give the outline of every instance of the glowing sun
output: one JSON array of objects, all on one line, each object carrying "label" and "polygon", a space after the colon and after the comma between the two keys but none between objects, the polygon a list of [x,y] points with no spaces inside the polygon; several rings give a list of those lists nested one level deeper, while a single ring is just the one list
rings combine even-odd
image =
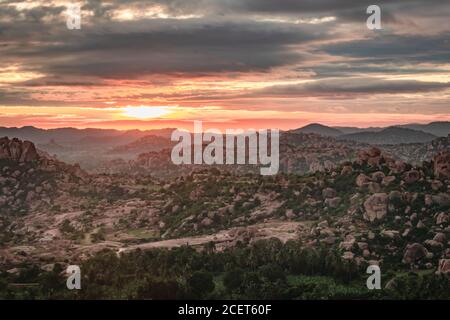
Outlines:
[{"label": "glowing sun", "polygon": [[162,106],[128,106],[124,108],[123,109],[123,113],[125,116],[134,118],[143,119],[157,118],[168,114],[171,113],[170,107]]}]

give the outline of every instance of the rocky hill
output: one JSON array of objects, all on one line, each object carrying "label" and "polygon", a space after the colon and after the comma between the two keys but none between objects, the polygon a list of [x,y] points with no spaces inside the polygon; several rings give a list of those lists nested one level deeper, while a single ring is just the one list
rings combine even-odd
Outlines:
[{"label": "rocky hill", "polygon": [[[315,134],[289,132],[281,132],[280,143],[280,172],[296,174],[302,174],[333,169],[344,161],[355,159],[359,149],[368,147],[368,144],[353,142]],[[151,174],[156,177],[171,177],[188,174],[197,169],[206,169],[211,166],[193,165],[178,166],[173,164],[170,158],[171,148],[163,148],[165,143],[157,144],[154,151],[142,152],[132,160],[116,159],[106,162],[94,171],[108,173]],[[450,137],[438,138],[426,143],[392,144],[386,144],[378,147],[393,158],[413,164],[419,165],[424,161],[429,161],[439,152],[450,149]],[[259,166],[244,166],[235,165],[227,166],[227,170],[237,173],[257,173]],[[146,144],[146,139],[123,147],[123,151],[136,152],[146,147],[140,147]],[[157,142],[161,142],[161,138],[157,138]]]},{"label": "rocky hill", "polygon": [[410,129],[417,130],[432,134],[439,137],[445,137],[449,135],[450,133],[450,122],[446,121],[437,121],[439,122],[434,122],[427,124],[410,124],[399,126],[402,127],[408,128]]},{"label": "rocky hill", "polygon": [[301,128],[294,130],[290,131],[296,133],[311,133],[318,134],[324,136],[336,137],[341,135],[344,133],[339,130],[338,129],[322,125],[317,123],[313,123],[305,126]]},{"label": "rocky hill", "polygon": [[341,135],[337,139],[344,140],[349,140],[375,145],[381,145],[413,143],[424,143],[429,142],[435,139],[437,137],[432,134],[406,128],[394,127],[390,127],[377,132],[365,132]]},{"label": "rocky hill", "polygon": [[39,144],[44,144],[51,140],[57,143],[74,144],[92,144],[97,143],[122,144],[131,142],[139,138],[149,135],[153,135],[166,137],[170,137],[171,132],[176,129],[169,128],[141,131],[143,130],[129,130],[125,131],[110,129],[104,129],[88,128],[84,129],[68,128],[42,129],[31,126],[27,126],[23,127],[0,127],[0,136],[16,137],[23,140],[29,140]]},{"label": "rocky hill", "polygon": [[[364,145],[349,141],[339,141],[331,137],[327,137],[312,133],[282,132],[280,138],[280,172],[288,173],[301,174],[332,169],[344,160],[353,159],[356,155],[358,149]],[[212,166],[194,165],[174,165],[171,160],[171,148],[164,148],[164,149],[141,153],[133,161],[128,161],[115,159],[111,161],[106,162],[94,171],[100,173],[115,173],[126,172],[133,175],[145,173],[150,174],[156,177],[162,177],[166,178],[189,174],[194,170],[207,169]],[[227,170],[236,173],[256,173],[260,170],[258,165],[227,165]],[[124,147],[128,150],[132,149],[137,151],[141,148],[133,148],[138,145],[141,146],[145,143],[145,139],[141,142],[137,141],[135,144]],[[162,148],[163,144],[157,146]],[[162,142],[158,137],[157,141]],[[221,165],[217,167],[223,169]],[[223,153],[226,154],[225,148]]]},{"label": "rocky hill", "polygon": [[65,182],[73,181],[73,183],[78,183],[88,178],[88,175],[77,165],[69,165],[47,156],[43,153],[38,151],[33,143],[29,141],[22,141],[16,138],[10,139],[5,137],[0,139],[0,206],[2,214],[21,213],[27,212],[32,207],[39,207],[48,208],[52,198],[61,190],[57,190]]},{"label": "rocky hill", "polygon": [[[249,174],[243,175],[211,168],[193,171],[189,174],[160,181],[146,176],[112,175],[83,175],[75,168],[45,159],[9,162],[9,166],[2,165],[2,194],[3,208],[20,208],[21,216],[11,220],[2,209],[3,224],[8,226],[8,233],[2,255],[6,264],[29,259],[37,261],[54,250],[56,259],[63,259],[69,246],[77,258],[92,254],[105,247],[123,251],[130,242],[137,248],[179,245],[184,241],[194,241],[198,246],[217,239],[225,246],[232,246],[238,241],[247,242],[272,235],[284,240],[299,239],[308,246],[328,246],[342,252],[342,259],[355,261],[359,264],[376,263],[405,268],[438,269],[439,263],[446,265],[449,258],[449,208],[450,150],[443,151],[418,168],[386,155],[376,148],[359,151],[354,162],[346,162],[323,171],[302,175],[280,175],[271,177]],[[25,244],[28,249],[20,259],[12,253]],[[191,238],[216,233],[218,237]],[[31,145],[15,141],[15,145],[27,146],[30,151]],[[178,239],[171,242],[156,242],[156,240]]]},{"label": "rocky hill", "polygon": [[29,141],[22,141],[16,138],[10,139],[6,137],[0,139],[0,160],[8,160],[20,162],[25,162],[37,160],[40,158],[35,147],[33,143]]},{"label": "rocky hill", "polygon": [[122,155],[120,154],[127,155],[133,155],[135,156],[144,152],[159,151],[166,148],[170,147],[173,143],[170,138],[152,135],[148,135],[132,142],[127,144],[121,145],[113,148],[107,153],[111,154]]},{"label": "rocky hill", "polygon": [[424,161],[430,161],[437,154],[441,152],[446,150],[450,150],[450,136],[437,138],[431,141],[432,142],[422,143],[396,144],[397,145],[385,145],[379,146],[383,151],[397,158],[412,164],[416,164],[420,165]]},{"label": "rocky hill", "polygon": [[154,168],[134,174],[126,172],[87,174],[78,167],[66,164],[39,154],[33,144],[15,139],[2,139],[0,169],[0,269],[20,278],[22,266],[33,263],[44,270],[52,270],[57,265],[76,264],[93,259],[106,249],[116,254],[133,254],[137,249],[146,250],[191,246],[199,250],[211,250],[212,246],[218,251],[246,246],[257,246],[258,241],[273,238],[280,242],[316,252],[323,250],[337,255],[343,266],[351,264],[364,269],[367,265],[376,264],[389,271],[384,277],[389,280],[386,286],[395,286],[399,276],[409,271],[445,274],[450,275],[450,150],[445,149],[419,165],[412,165],[372,147],[359,150],[331,147],[335,140],[314,135],[294,134],[283,137],[283,143],[293,149],[287,158],[296,157],[295,148],[309,148],[312,155],[318,150],[327,150],[327,140],[330,148],[327,157],[344,158],[354,151],[353,160],[346,160],[329,167],[300,174],[286,173],[265,177],[248,171],[244,173],[217,167],[194,167],[179,175],[155,177],[153,170],[168,170],[166,159],[161,152],[138,157],[139,167]]}]

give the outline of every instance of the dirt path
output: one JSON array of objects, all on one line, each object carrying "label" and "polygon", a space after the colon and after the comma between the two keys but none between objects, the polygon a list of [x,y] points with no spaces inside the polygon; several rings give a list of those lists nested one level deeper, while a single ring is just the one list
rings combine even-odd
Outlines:
[{"label": "dirt path", "polygon": [[240,227],[223,230],[215,234],[180,238],[146,243],[120,248],[118,253],[132,251],[138,249],[138,248],[143,250],[155,248],[168,248],[179,247],[184,245],[195,246],[203,245],[210,242],[214,242],[218,250],[223,249],[244,234],[244,235],[253,234],[252,240],[257,240],[275,237],[279,239],[283,242],[297,238],[297,232],[303,224],[299,222],[270,221],[266,223],[257,224],[246,227]]}]

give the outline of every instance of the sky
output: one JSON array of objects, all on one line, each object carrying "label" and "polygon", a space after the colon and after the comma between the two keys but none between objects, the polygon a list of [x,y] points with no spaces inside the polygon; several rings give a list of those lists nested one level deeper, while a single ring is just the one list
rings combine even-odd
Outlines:
[{"label": "sky", "polygon": [[[297,128],[310,123],[321,123],[333,126],[354,126],[363,127],[450,120],[450,2],[441,0],[160,0],[18,1],[0,0],[0,126],[34,126],[42,128],[70,127],[87,128],[146,129],[168,127],[189,128],[193,120],[203,120],[205,128]],[[81,4],[81,29],[68,30],[66,23],[68,5]],[[366,25],[368,5],[377,4],[381,9],[381,30],[369,30]]]}]

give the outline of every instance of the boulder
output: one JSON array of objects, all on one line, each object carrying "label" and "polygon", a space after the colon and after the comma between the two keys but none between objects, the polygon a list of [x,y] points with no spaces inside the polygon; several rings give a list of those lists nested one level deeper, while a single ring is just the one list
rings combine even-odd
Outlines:
[{"label": "boulder", "polygon": [[349,251],[351,251],[353,247],[355,242],[353,239],[353,241],[349,240],[351,241],[344,241],[339,244],[339,248],[342,249]]},{"label": "boulder", "polygon": [[331,188],[326,188],[322,190],[322,194],[323,198],[332,198],[336,197],[337,194],[335,190]]},{"label": "boulder", "polygon": [[415,244],[408,244],[406,247],[403,258],[403,262],[407,264],[410,264],[415,262],[426,257],[428,255],[428,251],[423,245],[418,243],[413,243]]},{"label": "boulder", "polygon": [[378,166],[382,157],[381,154],[381,150],[375,147],[372,147],[364,150],[360,150],[358,153],[358,163],[362,164],[364,163],[369,165],[370,166]]},{"label": "boulder", "polygon": [[32,142],[28,141],[24,141],[22,144],[21,149],[21,154],[19,160],[21,162],[26,162],[33,161],[38,159],[38,154],[36,150],[35,146]]},{"label": "boulder", "polygon": [[387,238],[393,239],[399,236],[399,231],[393,230],[382,230],[380,233],[381,236]]},{"label": "boulder", "polygon": [[29,141],[22,141],[17,138],[9,139],[8,137],[4,137],[0,139],[0,159],[7,159],[19,162],[26,162],[33,161],[39,159],[39,156],[36,149],[34,144]]},{"label": "boulder", "polygon": [[420,178],[420,172],[416,170],[412,170],[405,172],[404,177],[403,177],[406,184],[411,184],[417,182]]},{"label": "boulder", "polygon": [[328,227],[328,223],[325,219],[323,222],[322,220],[319,224],[318,222],[318,227],[319,227],[323,228]]},{"label": "boulder", "polygon": [[343,167],[341,171],[341,175],[350,175],[353,171],[353,170],[352,166],[348,165],[347,165]]},{"label": "boulder", "polygon": [[443,244],[434,240],[432,240],[428,239],[430,240],[425,240],[424,244],[425,243],[428,246],[434,248],[440,248],[444,245]]},{"label": "boulder", "polygon": [[446,223],[448,223],[449,219],[449,217],[446,213],[442,212],[441,213],[440,212],[436,218],[436,224],[438,225]]},{"label": "boulder", "polygon": [[447,276],[448,277],[450,277],[450,259],[440,259],[438,264],[438,268],[436,273],[439,274],[443,274]]},{"label": "boulder", "polygon": [[382,185],[385,186],[389,186],[390,184],[396,180],[395,176],[387,176],[382,179]]},{"label": "boulder", "polygon": [[359,174],[356,179],[356,185],[359,187],[363,187],[365,186],[371,181],[369,177],[363,174]]},{"label": "boulder", "polygon": [[344,260],[352,260],[354,258],[354,254],[352,252],[348,251],[346,253],[345,251],[342,257]]},{"label": "boulder", "polygon": [[449,204],[450,202],[450,194],[444,193],[439,193],[439,194],[431,196],[432,200],[432,202],[441,206],[445,206]]},{"label": "boulder", "polygon": [[329,198],[324,200],[325,205],[330,208],[337,208],[339,205],[341,201],[341,198],[339,197],[335,197],[333,198]]},{"label": "boulder", "polygon": [[405,171],[406,169],[406,164],[405,162],[401,160],[398,160],[389,164],[389,168],[391,169],[391,173],[401,173]]},{"label": "boulder", "polygon": [[416,226],[417,229],[422,229],[426,228],[426,225],[421,221],[423,220],[419,220]]},{"label": "boulder", "polygon": [[201,221],[201,225],[204,226],[210,226],[213,222],[213,220],[207,217],[205,218]]},{"label": "boulder", "polygon": [[379,184],[375,182],[369,182],[368,185],[368,189],[370,193],[377,193],[381,191],[381,188]]},{"label": "boulder", "polygon": [[436,233],[433,239],[433,240],[444,244],[446,240],[446,235],[444,233],[440,232],[441,233]]},{"label": "boulder", "polygon": [[431,186],[432,190],[436,191],[440,190],[443,186],[443,183],[439,180],[434,180],[432,181],[431,182]]},{"label": "boulder", "polygon": [[365,211],[364,215],[364,219],[371,222],[380,221],[384,219],[387,213],[388,203],[388,198],[387,194],[383,193],[375,193],[367,198],[364,204]]},{"label": "boulder", "polygon": [[385,178],[385,174],[381,171],[376,171],[378,172],[374,172],[371,176],[372,180],[377,181],[375,182],[380,182]]},{"label": "boulder", "polygon": [[446,150],[434,156],[432,160],[434,172],[435,177],[437,178],[450,179],[450,150]]},{"label": "boulder", "polygon": [[295,213],[294,213],[292,209],[288,209],[285,214],[285,216],[289,219],[293,219],[297,217]]}]

